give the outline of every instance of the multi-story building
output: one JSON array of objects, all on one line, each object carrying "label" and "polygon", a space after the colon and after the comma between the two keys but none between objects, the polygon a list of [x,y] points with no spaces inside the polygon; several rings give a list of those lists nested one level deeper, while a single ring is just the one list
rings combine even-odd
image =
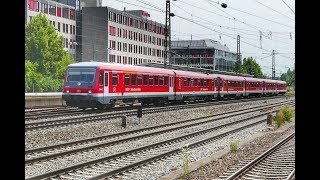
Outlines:
[{"label": "multi-story building", "polygon": [[[204,39],[202,40],[189,40],[171,41],[171,47],[172,55],[170,60],[170,64],[182,65],[187,66],[194,67],[210,69],[224,71],[230,71],[234,66],[237,59],[237,53],[231,52],[227,46],[220,43],[216,41],[209,39]],[[241,60],[241,55],[240,58]]]},{"label": "multi-story building", "polygon": [[47,0],[26,0],[25,23],[28,23],[35,16],[40,13],[45,14],[48,18],[50,22],[55,28],[58,33],[63,36],[64,45],[64,49],[70,52],[73,58],[75,58],[76,48],[77,43],[76,40],[76,11],[75,7],[76,1],[72,0],[67,1],[65,0],[60,0],[62,2],[58,2],[59,0],[53,1]]},{"label": "multi-story building", "polygon": [[124,9],[123,11],[118,10],[108,7],[90,7],[82,6],[79,14],[80,18],[79,28],[77,36],[78,44],[77,54],[81,57],[81,61],[94,61],[113,62],[127,64],[138,64],[151,62],[164,63],[165,35],[165,27],[164,25],[148,19],[151,15],[147,12],[142,10],[133,10],[129,11]]}]

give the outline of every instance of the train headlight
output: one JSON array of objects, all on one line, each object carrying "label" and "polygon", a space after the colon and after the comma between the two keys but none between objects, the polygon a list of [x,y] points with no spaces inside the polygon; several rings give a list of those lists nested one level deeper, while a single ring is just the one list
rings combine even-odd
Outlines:
[{"label": "train headlight", "polygon": [[93,91],[89,90],[88,93],[91,94],[92,92]]},{"label": "train headlight", "polygon": [[69,93],[69,90],[66,90],[66,93]]}]

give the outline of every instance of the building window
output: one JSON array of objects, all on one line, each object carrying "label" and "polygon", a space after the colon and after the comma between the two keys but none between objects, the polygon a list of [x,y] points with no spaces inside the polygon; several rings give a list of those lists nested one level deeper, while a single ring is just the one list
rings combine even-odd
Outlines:
[{"label": "building window", "polygon": [[58,30],[60,33],[60,22],[58,22]]},{"label": "building window", "polygon": [[120,51],[121,51],[121,42],[118,42],[117,45],[117,50]]},{"label": "building window", "polygon": [[46,14],[48,14],[48,4],[43,4],[43,12]]},{"label": "building window", "polygon": [[33,0],[28,0],[28,8],[29,10],[36,11],[37,7],[37,2]]},{"label": "building window", "polygon": [[66,37],[65,46],[67,49],[68,47],[68,39]]},{"label": "building window", "polygon": [[55,17],[56,13],[56,7],[51,5],[49,7],[49,13],[50,15],[54,15]]},{"label": "building window", "polygon": [[61,17],[61,7],[57,7],[57,16],[60,17]]},{"label": "building window", "polygon": [[115,55],[113,55],[109,54],[109,62],[115,62]]},{"label": "building window", "polygon": [[129,59],[129,60],[128,64],[132,64],[132,57],[127,58]]},{"label": "building window", "polygon": [[63,22],[63,33],[65,33],[65,24]]},{"label": "building window", "polygon": [[75,20],[75,10],[74,9],[70,9],[70,18],[71,20]]},{"label": "building window", "polygon": [[66,24],[66,33],[68,33],[68,24]]},{"label": "building window", "polygon": [[132,53],[132,44],[129,44],[129,52]]},{"label": "building window", "polygon": [[110,41],[109,48],[110,48],[114,50],[115,50],[115,41],[110,40],[109,43]]},{"label": "building window", "polygon": [[73,34],[72,29],[72,25],[70,25],[70,34]]},{"label": "building window", "polygon": [[109,35],[114,36],[116,35],[116,28],[112,26],[109,26]]},{"label": "building window", "polygon": [[127,52],[127,43],[123,43],[123,51],[126,52]]},{"label": "building window", "polygon": [[123,64],[127,64],[127,57],[125,56],[123,56]]},{"label": "building window", "polygon": [[75,26],[73,26],[73,27],[73,32],[74,36],[76,33],[75,29],[76,30]]},{"label": "building window", "polygon": [[112,12],[109,11],[108,16],[108,20],[111,21],[112,19]]},{"label": "building window", "polygon": [[121,56],[117,56],[117,63],[121,63]]},{"label": "building window", "polygon": [[62,17],[67,18],[69,18],[69,8],[62,8]]}]

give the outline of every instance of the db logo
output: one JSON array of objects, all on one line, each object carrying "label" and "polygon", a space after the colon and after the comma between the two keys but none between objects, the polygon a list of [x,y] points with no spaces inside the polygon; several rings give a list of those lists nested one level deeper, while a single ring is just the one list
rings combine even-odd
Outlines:
[{"label": "db logo", "polygon": [[113,92],[116,92],[116,87],[113,87]]}]

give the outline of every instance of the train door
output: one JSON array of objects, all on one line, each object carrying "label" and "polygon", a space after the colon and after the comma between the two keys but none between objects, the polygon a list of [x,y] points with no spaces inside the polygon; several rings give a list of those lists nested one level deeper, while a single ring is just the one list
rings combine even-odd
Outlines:
[{"label": "train door", "polygon": [[103,90],[104,94],[104,99],[105,103],[109,103],[107,102],[105,102],[109,100],[107,98],[109,94],[109,73],[108,71],[104,71],[104,92]]},{"label": "train door", "polygon": [[243,92],[243,96],[245,96],[245,81],[242,81],[241,84],[242,84]]},{"label": "train door", "polygon": [[173,90],[174,84],[174,80],[172,76],[168,76],[170,77],[169,81],[170,79],[169,86],[169,91],[170,93],[175,92]]}]

